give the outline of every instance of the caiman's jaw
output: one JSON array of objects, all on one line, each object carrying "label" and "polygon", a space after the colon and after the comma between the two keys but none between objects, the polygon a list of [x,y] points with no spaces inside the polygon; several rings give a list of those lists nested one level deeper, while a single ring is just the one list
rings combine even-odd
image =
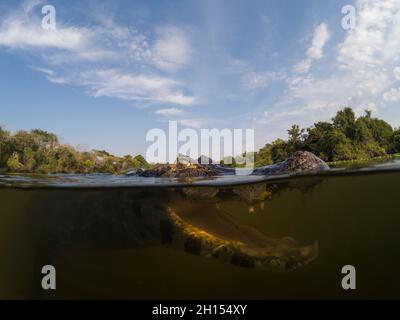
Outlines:
[{"label": "caiman's jaw", "polygon": [[171,238],[174,244],[182,246],[185,251],[206,257],[212,257],[236,265],[245,267],[262,268],[273,266],[278,266],[286,270],[294,270],[307,264],[314,260],[318,255],[318,245],[317,240],[314,244],[305,246],[298,246],[293,238],[284,238],[280,239],[270,238],[257,231],[248,226],[242,226],[234,222],[228,216],[223,216],[224,222],[228,225],[237,229],[237,231],[243,234],[242,238],[232,238],[211,232],[197,226],[185,220],[176,210],[169,206],[167,210],[168,215],[173,227],[171,231],[175,234]]}]

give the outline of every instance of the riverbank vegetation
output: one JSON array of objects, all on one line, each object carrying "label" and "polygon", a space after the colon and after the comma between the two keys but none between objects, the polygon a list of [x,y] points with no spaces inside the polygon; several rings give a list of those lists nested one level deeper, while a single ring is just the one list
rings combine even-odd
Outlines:
[{"label": "riverbank vegetation", "polygon": [[381,157],[389,156],[394,154],[400,152],[400,129],[393,129],[390,124],[380,119],[372,117],[371,111],[366,110],[364,115],[357,118],[354,112],[351,108],[345,108],[337,112],[330,122],[317,122],[311,127],[303,129],[296,125],[287,130],[288,134],[288,140],[279,139],[267,144],[255,154],[255,165],[260,166],[275,163],[283,160],[290,156],[293,152],[300,150],[310,151],[322,159],[328,162],[334,162],[354,160],[366,160]]},{"label": "riverbank vegetation", "polygon": [[121,157],[115,156],[103,150],[79,151],[69,145],[61,144],[57,136],[52,133],[37,129],[29,131],[18,131],[14,135],[0,127],[0,167],[3,171],[14,172],[37,173],[106,173],[117,174],[125,172],[131,169],[147,167],[148,165],[143,156],[139,155],[135,157],[128,155]]},{"label": "riverbank vegetation", "polygon": [[[296,151],[303,150],[312,152],[325,161],[332,163],[341,163],[345,161],[362,161],[377,158],[390,157],[400,152],[400,129],[393,129],[390,124],[380,119],[372,117],[371,111],[365,111],[364,115],[357,118],[351,108],[345,108],[337,112],[330,122],[318,122],[306,129],[302,129],[297,125],[293,125],[288,131],[288,140],[279,139],[267,144],[255,154],[255,166],[261,166],[283,161]],[[134,156],[128,155],[121,157],[115,156],[103,150],[79,151],[72,146],[60,143],[59,138],[54,134],[38,129],[27,131],[19,131],[13,134],[0,127],[0,170],[11,172],[42,173],[103,173],[120,174],[136,168],[146,168],[150,166],[142,155]],[[236,166],[234,159],[232,166]]]}]

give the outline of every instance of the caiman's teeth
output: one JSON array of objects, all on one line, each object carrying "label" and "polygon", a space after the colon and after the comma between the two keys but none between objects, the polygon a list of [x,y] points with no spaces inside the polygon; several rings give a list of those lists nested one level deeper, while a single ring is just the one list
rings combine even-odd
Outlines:
[{"label": "caiman's teeth", "polygon": [[264,210],[265,206],[265,202],[263,201],[264,202],[260,202],[260,209],[263,210]]},{"label": "caiman's teeth", "polygon": [[248,209],[249,214],[250,213],[254,213],[255,211],[255,210],[254,206],[249,206]]}]

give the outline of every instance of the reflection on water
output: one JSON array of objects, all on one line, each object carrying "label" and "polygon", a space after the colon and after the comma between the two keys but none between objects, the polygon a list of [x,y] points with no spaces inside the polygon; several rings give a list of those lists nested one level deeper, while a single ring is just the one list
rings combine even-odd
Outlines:
[{"label": "reflection on water", "polygon": [[[397,207],[397,189],[400,171],[384,171],[299,177],[284,177],[269,181],[252,180],[242,184],[224,182],[220,185],[191,183],[160,186],[122,186],[120,182],[112,187],[92,188],[74,185],[78,177],[63,177],[64,188],[17,188],[5,187],[0,189],[0,297],[7,298],[310,298],[399,298],[398,289],[400,282],[397,270],[400,265],[399,253],[400,235],[399,231],[400,213]],[[57,272],[57,289],[51,292],[42,290],[40,268],[46,264],[55,265]],[[341,267],[347,264],[355,265],[357,272],[357,290],[349,292],[341,289]],[[2,177],[3,185],[30,186],[33,177]]]}]

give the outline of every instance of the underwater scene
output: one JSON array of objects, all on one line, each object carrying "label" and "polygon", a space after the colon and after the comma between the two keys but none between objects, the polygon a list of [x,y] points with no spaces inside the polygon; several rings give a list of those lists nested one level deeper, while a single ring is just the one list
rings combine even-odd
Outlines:
[{"label": "underwater scene", "polygon": [[[173,179],[102,175],[34,175],[4,174],[0,176],[0,297],[7,299],[23,298],[36,299],[118,299],[283,299],[394,299],[399,298],[400,277],[398,270],[400,266],[399,160],[355,168],[339,168],[316,174],[291,175],[271,177],[249,176]],[[53,265],[57,271],[57,290],[41,290],[42,265]],[[357,271],[357,290],[343,290],[341,269],[346,265],[353,265]]]}]

